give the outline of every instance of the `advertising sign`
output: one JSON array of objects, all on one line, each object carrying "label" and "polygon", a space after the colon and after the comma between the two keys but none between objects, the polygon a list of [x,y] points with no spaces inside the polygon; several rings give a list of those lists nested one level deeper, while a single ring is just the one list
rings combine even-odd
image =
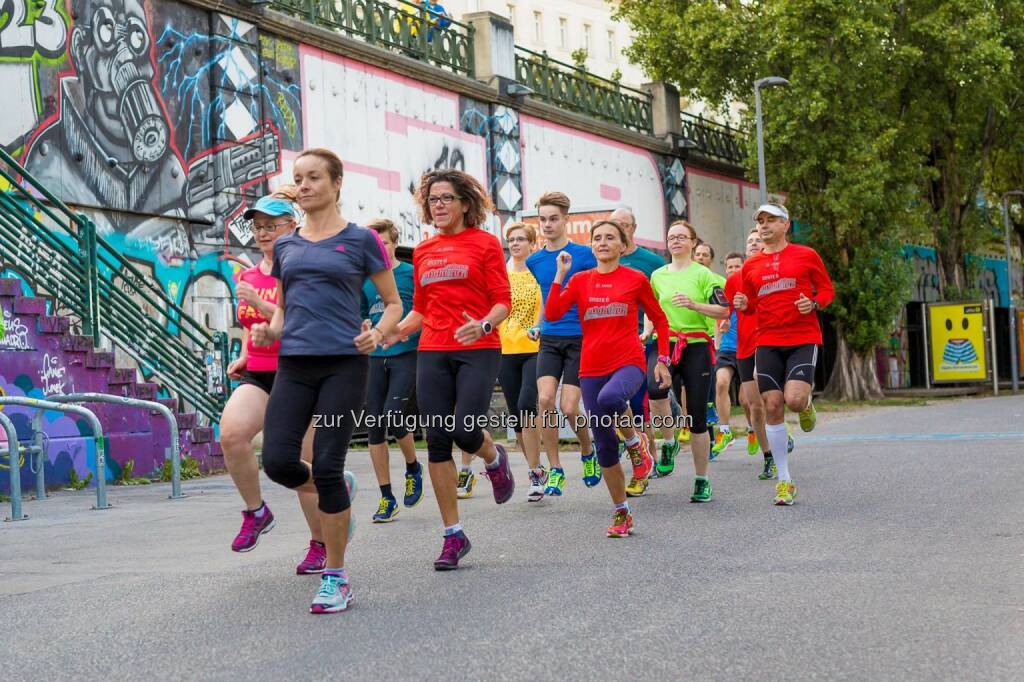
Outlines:
[{"label": "advertising sign", "polygon": [[966,382],[984,382],[989,378],[990,364],[987,339],[986,309],[983,302],[971,303],[934,303],[928,305],[928,316],[932,383]]},{"label": "advertising sign", "polygon": [[[590,229],[595,222],[609,217],[615,208],[596,208],[571,209],[567,218],[568,222],[567,235],[570,241],[589,246],[590,242]],[[541,231],[536,209],[529,211],[524,211],[519,214],[519,221],[535,226],[538,236],[538,248],[543,247],[545,240]]]}]

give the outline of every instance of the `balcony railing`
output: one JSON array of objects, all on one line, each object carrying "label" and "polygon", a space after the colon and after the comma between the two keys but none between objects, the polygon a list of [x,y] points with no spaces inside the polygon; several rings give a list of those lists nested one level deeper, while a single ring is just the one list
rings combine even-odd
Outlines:
[{"label": "balcony railing", "polygon": [[359,38],[372,45],[390,49],[464,75],[473,76],[473,27],[427,10],[424,6],[399,0],[396,6],[380,0],[271,0],[270,8],[310,22],[318,26]]},{"label": "balcony railing", "polygon": [[746,157],[745,143],[746,135],[740,130],[684,112],[681,115],[682,137],[696,143],[695,148],[706,156],[738,164],[742,163]]},{"label": "balcony railing", "polygon": [[621,85],[617,82],[602,78],[577,67],[551,58],[545,53],[537,53],[516,45],[515,50],[516,80],[533,90],[536,98],[566,109],[611,122],[629,129],[648,134],[652,134],[652,98],[648,93]]}]

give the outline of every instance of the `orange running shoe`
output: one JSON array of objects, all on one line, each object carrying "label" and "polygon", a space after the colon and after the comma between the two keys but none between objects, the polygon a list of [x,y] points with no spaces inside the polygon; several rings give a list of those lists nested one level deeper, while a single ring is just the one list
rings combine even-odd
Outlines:
[{"label": "orange running shoe", "polygon": [[618,508],[615,512],[612,525],[607,528],[607,537],[612,538],[627,537],[633,533],[633,519],[631,513],[626,509],[618,510]]}]

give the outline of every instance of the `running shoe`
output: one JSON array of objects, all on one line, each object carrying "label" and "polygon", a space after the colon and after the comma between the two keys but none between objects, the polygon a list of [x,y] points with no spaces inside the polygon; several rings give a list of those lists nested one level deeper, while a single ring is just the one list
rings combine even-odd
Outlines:
[{"label": "running shoe", "polygon": [[242,511],[243,520],[240,530],[232,542],[231,549],[236,552],[248,552],[256,547],[261,536],[274,528],[276,522],[270,508],[263,503],[264,512],[262,516],[257,516],[255,511]]},{"label": "running shoe", "polygon": [[630,480],[626,487],[626,494],[630,497],[638,497],[644,495],[648,487],[650,478],[639,479],[634,476]]},{"label": "running shoe", "polygon": [[660,459],[656,466],[656,471],[659,477],[665,477],[669,476],[673,473],[675,458],[679,451],[681,446],[678,440],[671,440],[662,444],[661,448]]},{"label": "running shoe", "polygon": [[747,435],[747,454],[751,456],[755,456],[759,449],[759,445],[756,434],[753,430],[748,430]]},{"label": "running shoe", "polygon": [[458,476],[457,495],[458,499],[466,499],[472,497],[476,479],[475,473],[471,470],[460,470]]},{"label": "running shoe", "polygon": [[353,600],[353,594],[350,586],[346,580],[338,575],[329,574],[323,576],[317,594],[310,607],[310,613],[317,614],[335,613],[346,610]]},{"label": "running shoe", "polygon": [[296,567],[296,574],[300,575],[317,574],[322,573],[326,566],[326,549],[323,544],[315,540],[311,540],[305,557]]},{"label": "running shoe", "polygon": [[377,511],[372,518],[373,523],[388,523],[394,521],[399,512],[399,507],[397,502],[394,498],[382,497],[380,500]]},{"label": "running shoe", "polygon": [[718,454],[731,446],[735,438],[731,431],[719,431],[716,441],[711,450],[717,454]]},{"label": "running shoe", "polygon": [[777,468],[772,456],[765,458],[762,472],[758,476],[759,480],[770,480],[776,478],[777,474]]},{"label": "running shoe", "polygon": [[806,409],[799,413],[799,422],[801,429],[805,432],[809,432],[813,430],[816,424],[817,414],[812,402],[810,398]]},{"label": "running shoe", "polygon": [[635,445],[627,446],[626,450],[633,467],[633,474],[634,478],[643,479],[649,478],[654,466],[654,460],[649,450],[649,442],[645,433],[637,432],[639,440]]},{"label": "running shoe", "polygon": [[602,471],[596,456],[596,445],[592,445],[591,452],[587,455],[581,457],[583,468],[583,482],[588,487],[593,487],[599,485],[602,479]]},{"label": "running shoe", "polygon": [[612,525],[607,528],[607,537],[612,538],[616,538],[627,537],[633,533],[633,518],[629,511],[624,509],[615,511]]},{"label": "running shoe", "polygon": [[713,402],[708,402],[706,410],[707,422],[709,426],[713,425],[717,425],[719,422],[719,416],[717,410]]},{"label": "running shoe", "polygon": [[679,443],[689,443],[691,436],[689,428],[685,427],[679,432],[678,438]]},{"label": "running shoe", "polygon": [[504,447],[499,444],[495,444],[497,455],[497,468],[485,468],[483,474],[490,479],[496,504],[504,504],[513,496],[515,488],[515,481],[511,471],[508,456]]},{"label": "running shoe", "polygon": [[538,502],[545,496],[544,487],[548,479],[548,472],[544,467],[540,467],[536,470],[529,470],[528,473],[530,482],[530,486],[528,490],[527,499],[530,502]]},{"label": "running shoe", "polygon": [[548,496],[562,496],[565,483],[565,476],[562,468],[552,467],[549,472],[549,476],[547,481],[547,485],[543,493]]},{"label": "running shoe", "polygon": [[792,431],[790,426],[787,422],[787,453],[792,453],[795,447],[795,441],[792,435]]},{"label": "running shoe", "polygon": [[694,483],[694,489],[691,498],[691,502],[697,503],[710,501],[712,496],[712,489],[709,479],[705,478],[695,478]]},{"label": "running shoe", "polygon": [[789,506],[793,505],[796,494],[796,487],[794,483],[790,481],[778,481],[776,488],[776,494],[774,500],[774,504],[778,506]]},{"label": "running shoe", "polygon": [[443,546],[441,553],[434,563],[435,570],[442,571],[453,570],[457,569],[459,560],[465,556],[471,549],[471,544],[468,538],[463,531],[454,534],[445,536]]},{"label": "running shoe", "polygon": [[403,501],[404,507],[414,507],[421,501],[423,493],[423,474],[422,466],[418,464],[416,473],[406,473],[405,478],[405,492]]},{"label": "running shoe", "polygon": [[[344,477],[349,496],[350,503],[354,502],[357,491],[357,481],[353,472],[345,470]],[[350,512],[349,517],[348,538],[350,541],[354,533],[356,522],[356,515]]]}]

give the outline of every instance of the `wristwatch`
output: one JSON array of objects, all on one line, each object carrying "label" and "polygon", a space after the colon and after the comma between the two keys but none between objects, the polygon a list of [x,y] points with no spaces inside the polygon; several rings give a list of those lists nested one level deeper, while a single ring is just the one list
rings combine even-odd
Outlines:
[{"label": "wristwatch", "polygon": [[817,300],[812,299],[812,303],[815,310],[819,310],[822,308],[821,307]]},{"label": "wristwatch", "polygon": [[660,355],[657,357],[657,361],[667,366],[670,364],[670,357],[666,355]]},{"label": "wristwatch", "polygon": [[484,335],[491,333],[493,330],[493,325],[488,319],[484,319],[479,322]]}]

